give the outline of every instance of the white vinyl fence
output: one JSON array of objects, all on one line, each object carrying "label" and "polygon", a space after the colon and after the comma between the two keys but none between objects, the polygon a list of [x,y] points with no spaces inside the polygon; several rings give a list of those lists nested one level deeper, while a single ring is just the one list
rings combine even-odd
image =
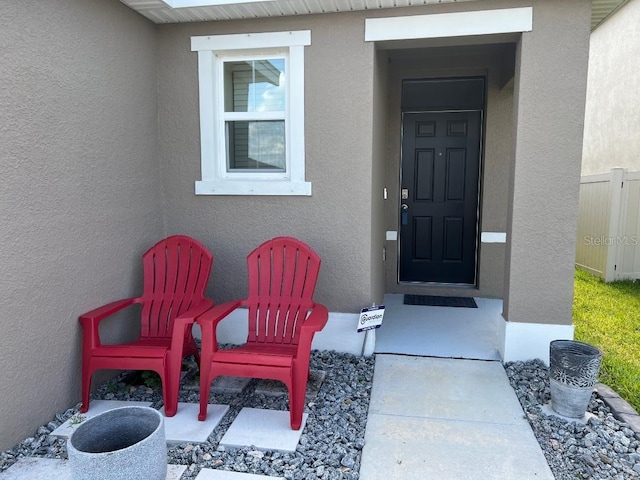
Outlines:
[{"label": "white vinyl fence", "polygon": [[640,278],[640,172],[629,172],[622,168],[614,168],[608,173],[581,177],[576,265],[601,277],[607,282],[619,280]]}]

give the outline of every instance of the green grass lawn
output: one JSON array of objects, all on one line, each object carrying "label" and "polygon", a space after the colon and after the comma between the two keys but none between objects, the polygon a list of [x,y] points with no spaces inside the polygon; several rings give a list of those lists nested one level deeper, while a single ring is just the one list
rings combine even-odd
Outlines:
[{"label": "green grass lawn", "polygon": [[581,270],[576,270],[575,281],[575,292],[573,308],[573,319],[575,327],[575,339],[597,346],[603,351],[603,359],[599,380],[612,388],[638,411],[640,411],[640,282],[617,282],[606,284],[598,278]]}]

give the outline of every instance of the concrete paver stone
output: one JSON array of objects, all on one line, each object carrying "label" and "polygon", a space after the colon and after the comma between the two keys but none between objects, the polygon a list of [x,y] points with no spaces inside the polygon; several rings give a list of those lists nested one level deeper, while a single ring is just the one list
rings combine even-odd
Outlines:
[{"label": "concrete paver stone", "polygon": [[[207,417],[205,421],[199,421],[197,417],[199,410],[199,404],[179,402],[176,415],[172,417],[165,417],[165,435],[167,443],[171,444],[188,442],[193,443],[201,443],[206,442],[209,436],[218,425],[230,407],[226,405],[208,404]],[[164,415],[164,407],[161,411]]]},{"label": "concrete paver stone", "polygon": [[309,414],[304,413],[301,427],[298,431],[290,429],[290,416],[288,411],[281,411],[250,408],[245,407],[240,412],[220,441],[220,445],[233,448],[248,446],[253,446],[260,450],[270,450],[284,452],[291,452],[295,451]]},{"label": "concrete paver stone", "polygon": [[207,469],[205,468],[200,471],[195,480],[276,480],[284,478],[282,477],[276,477],[259,475],[235,472],[231,472],[222,470]]}]

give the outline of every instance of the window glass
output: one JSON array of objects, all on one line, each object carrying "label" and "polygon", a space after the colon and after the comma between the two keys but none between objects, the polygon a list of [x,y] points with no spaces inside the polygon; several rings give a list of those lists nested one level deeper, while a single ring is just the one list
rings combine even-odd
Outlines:
[{"label": "window glass", "polygon": [[269,170],[282,172],[286,170],[285,121],[279,120],[275,121],[226,121],[227,151],[227,171]]},{"label": "window glass", "polygon": [[272,112],[285,110],[285,63],[284,58],[276,58],[272,59],[237,61],[224,62],[225,112]]}]

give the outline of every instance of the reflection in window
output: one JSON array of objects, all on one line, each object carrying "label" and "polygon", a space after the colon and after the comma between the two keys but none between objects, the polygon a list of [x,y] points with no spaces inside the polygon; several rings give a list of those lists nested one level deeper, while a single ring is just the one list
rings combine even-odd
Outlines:
[{"label": "reflection in window", "polygon": [[228,151],[227,161],[228,171],[239,170],[260,170],[285,171],[286,167],[285,154],[285,121],[235,121],[226,123],[226,128]]},{"label": "reflection in window", "polygon": [[285,58],[266,58],[259,59],[224,61],[224,94],[227,155],[227,172],[240,171],[267,171],[286,172],[285,139]]},{"label": "reflection in window", "polygon": [[224,62],[225,102],[225,112],[276,112],[285,110],[285,73],[284,58],[279,59],[234,61]]}]

